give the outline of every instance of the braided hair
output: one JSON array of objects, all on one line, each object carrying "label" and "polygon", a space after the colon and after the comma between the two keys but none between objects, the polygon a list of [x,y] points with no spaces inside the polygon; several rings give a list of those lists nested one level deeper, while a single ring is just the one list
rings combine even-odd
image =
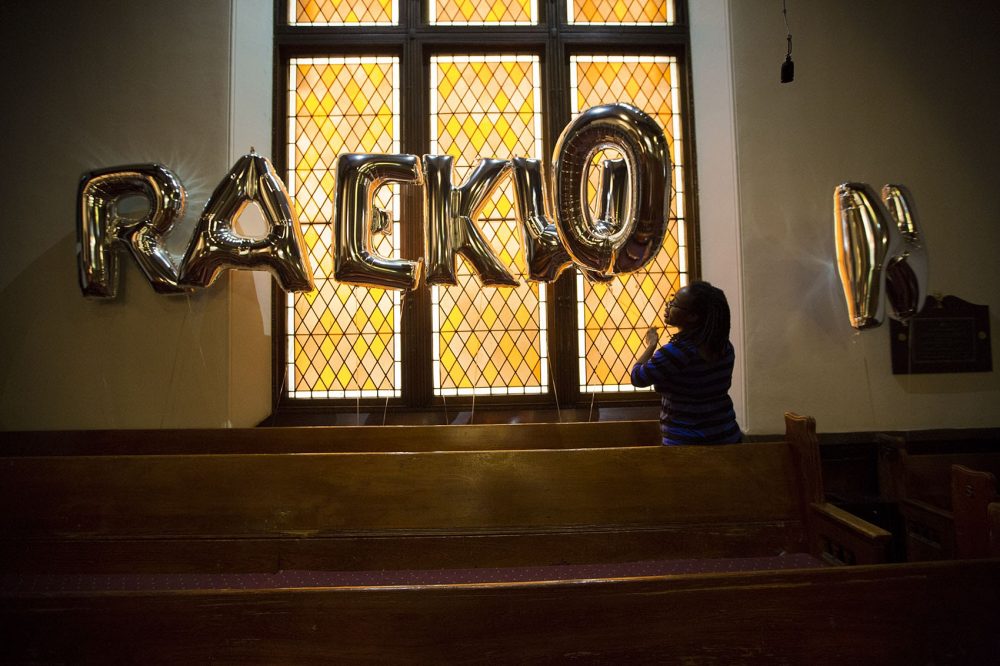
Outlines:
[{"label": "braided hair", "polygon": [[698,315],[698,321],[696,325],[684,329],[679,336],[699,348],[713,360],[722,355],[729,340],[730,326],[730,309],[724,291],[705,281],[693,281],[686,286],[691,297],[689,309]]}]

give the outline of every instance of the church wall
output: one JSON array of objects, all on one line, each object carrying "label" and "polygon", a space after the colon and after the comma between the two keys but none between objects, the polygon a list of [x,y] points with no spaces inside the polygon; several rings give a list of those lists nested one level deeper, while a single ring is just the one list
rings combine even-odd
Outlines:
[{"label": "church wall", "polygon": [[155,294],[131,260],[121,260],[118,298],[107,302],[83,299],[77,282],[75,196],[80,175],[95,168],[157,161],[176,172],[188,192],[187,215],[171,235],[170,250],[180,254],[209,195],[230,167],[230,3],[192,0],[171,3],[120,1],[98,3],[60,3],[44,8],[22,3],[4,3],[3,18],[8,97],[4,105],[3,230],[0,295],[4,324],[0,333],[0,428],[29,429],[223,426],[231,422],[232,382],[229,355],[234,289],[228,276],[195,295],[170,297]]},{"label": "church wall", "polygon": [[842,181],[861,181],[879,189],[887,182],[909,186],[930,254],[930,290],[990,306],[995,349],[1000,309],[1000,202],[996,187],[1000,164],[1000,127],[995,118],[1000,92],[1000,50],[995,47],[1000,11],[988,3],[943,3],[926,0],[788,2],[795,68],[795,82],[781,85],[778,73],[786,48],[780,1],[770,0],[730,1],[736,122],[748,421],[754,432],[779,432],[784,409],[815,416],[821,432],[1000,426],[1000,379],[996,373],[892,375],[888,324],[860,332],[850,327],[834,261],[833,190]]},{"label": "church wall", "polygon": [[[995,373],[892,376],[887,325],[860,333],[849,326],[834,262],[832,192],[839,182],[903,183],[912,190],[931,256],[930,289],[1000,309],[999,205],[994,194],[1000,132],[990,115],[1000,92],[996,71],[1000,54],[991,44],[999,23],[996,10],[930,2],[790,2],[797,79],[790,85],[777,82],[785,44],[779,3],[769,0],[693,0],[691,14],[704,277],[724,286],[734,306],[734,337],[742,362],[733,388],[741,421],[752,433],[780,432],[785,409],[815,415],[822,432],[1000,425],[1000,381]],[[122,261],[120,292],[115,302],[85,300],[77,285],[74,199],[79,176],[87,170],[119,164],[158,161],[177,172],[189,195],[187,216],[173,236],[172,249],[180,253],[211,191],[248,144],[270,153],[270,2],[140,2],[103,2],[99,15],[86,3],[46,11],[4,4],[4,44],[12,102],[4,105],[5,150],[0,202],[0,302],[5,320],[0,332],[0,429],[249,426],[268,415],[270,399],[270,278],[265,274],[229,273],[208,289],[180,297],[156,296],[131,261]]]}]

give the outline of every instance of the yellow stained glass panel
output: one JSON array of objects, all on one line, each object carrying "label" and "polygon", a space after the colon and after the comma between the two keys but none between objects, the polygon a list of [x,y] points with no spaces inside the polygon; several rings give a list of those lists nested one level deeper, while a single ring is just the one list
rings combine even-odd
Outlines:
[{"label": "yellow stained glass panel", "polygon": [[398,0],[295,0],[289,3],[289,24],[307,26],[397,25],[399,19]]},{"label": "yellow stained glass panel", "polygon": [[616,25],[670,25],[675,23],[675,0],[567,0],[567,19],[570,24]]},{"label": "yellow stained glass panel", "polygon": [[[666,299],[687,281],[681,123],[677,65],[675,58],[660,56],[581,56],[571,57],[571,95],[573,116],[595,105],[616,102],[630,103],[653,117],[664,130],[673,164],[671,205],[668,232],[660,252],[644,269],[619,277],[607,284],[591,283],[578,273],[578,312],[581,391],[590,392],[633,390],[629,378],[632,365],[644,347],[643,334],[650,325],[662,326],[662,314]],[[589,179],[589,202],[596,219],[600,171],[596,168],[603,160],[621,158],[617,151],[605,150],[595,156]]]},{"label": "yellow stained glass panel", "polygon": [[537,0],[429,0],[428,6],[430,23],[436,25],[537,25]]},{"label": "yellow stained glass panel", "polygon": [[[287,308],[288,357],[287,366],[288,395],[298,398],[396,397],[400,396],[400,302],[398,292],[340,284],[333,281],[333,233],[334,167],[338,154],[354,152],[399,153],[398,60],[392,57],[293,58],[289,72],[287,182],[297,210],[314,272],[316,290],[308,294],[289,294]],[[393,188],[382,188],[376,198],[376,206],[388,212],[393,222],[386,231],[373,235],[373,251],[385,257],[399,257],[398,194]]]},{"label": "yellow stained glass panel", "polygon": [[[548,380],[545,308],[546,285],[524,281],[520,230],[513,213],[513,188],[509,179],[499,187],[484,208],[479,223],[494,252],[522,285],[515,288],[483,288],[471,268],[460,257],[457,263],[458,286],[432,288],[434,364],[434,388],[436,395],[546,393]],[[431,153],[454,156],[454,183],[459,186],[481,158],[516,156],[541,157],[541,117],[539,63],[537,56],[517,55],[481,55],[473,56],[436,56],[431,59]]]}]

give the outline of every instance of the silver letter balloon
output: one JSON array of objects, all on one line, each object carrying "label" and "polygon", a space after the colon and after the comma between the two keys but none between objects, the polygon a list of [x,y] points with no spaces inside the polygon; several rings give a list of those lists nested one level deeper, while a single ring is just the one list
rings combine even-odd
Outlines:
[{"label": "silver letter balloon", "polygon": [[507,160],[482,159],[460,188],[452,185],[453,158],[449,155],[424,155],[422,161],[425,185],[424,193],[426,276],[428,284],[456,285],[455,256],[461,254],[475,270],[484,286],[518,286],[519,281],[511,275],[490,247],[477,222],[490,197],[510,171],[511,165]]},{"label": "silver letter balloon", "polygon": [[[224,269],[268,269],[285,291],[308,292],[314,289],[312,275],[301,232],[290,197],[268,160],[252,151],[239,159],[213,193],[201,216],[183,261],[180,279],[181,284],[208,287]],[[234,230],[234,221],[250,202],[257,203],[271,228],[263,238],[245,238]]]},{"label": "silver letter balloon", "polygon": [[[77,220],[79,281],[84,296],[109,299],[116,297],[118,282],[118,258],[114,247],[125,246],[157,293],[174,294],[189,291],[178,285],[178,272],[164,246],[164,236],[183,215],[186,204],[186,192],[177,177],[168,169],[158,164],[141,164],[103,169],[85,173],[79,186]],[[148,213],[139,219],[121,214],[118,206],[124,199],[135,196],[144,197],[149,207]]]},{"label": "silver letter balloon", "polygon": [[901,185],[888,184],[882,187],[882,198],[891,219],[894,233],[898,238],[887,266],[886,290],[893,317],[905,322],[921,311],[926,300],[929,269],[927,250],[918,226],[911,194],[908,189]]},{"label": "silver letter balloon", "polygon": [[553,282],[566,269],[573,266],[573,262],[559,238],[557,227],[553,222],[552,208],[545,183],[544,166],[541,160],[530,158],[516,157],[511,160],[514,185],[516,218],[522,229],[525,254],[529,281]]},{"label": "silver letter balloon", "polygon": [[845,183],[835,187],[834,204],[837,261],[851,325],[858,329],[874,328],[883,322],[885,311],[883,293],[887,294],[893,317],[905,321],[921,310],[926,297],[928,268],[927,254],[915,221],[905,188],[897,185],[886,185],[881,192],[887,211],[867,184],[860,183]]},{"label": "silver letter balloon", "polygon": [[[597,276],[610,276],[637,270],[652,260],[661,246],[666,233],[671,191],[670,187],[671,167],[668,146],[662,130],[652,118],[638,109],[626,104],[613,104],[590,108],[575,119],[564,129],[554,150],[553,165],[557,220],[561,237],[574,261]],[[610,161],[604,167],[613,171],[605,176],[602,209],[609,219],[594,220],[587,199],[588,171],[595,155],[609,147],[621,152],[627,165],[629,194],[627,207],[614,188],[620,187],[621,179],[614,174],[621,167]],[[622,211],[627,208],[627,218]]]},{"label": "silver letter balloon", "polygon": [[387,258],[376,255],[371,242],[371,233],[381,231],[389,225],[388,215],[374,206],[374,198],[379,188],[391,182],[421,185],[422,177],[418,156],[411,155],[362,154],[344,154],[339,156],[336,169],[336,186],[334,204],[334,225],[335,239],[334,278],[340,282],[373,287],[396,289],[414,289],[419,282],[421,265],[420,261]]},{"label": "silver letter balloon", "polygon": [[843,183],[835,189],[834,202],[837,260],[851,324],[854,328],[861,329],[876,327],[882,323],[884,311],[882,294],[885,280],[883,267],[889,253],[890,235],[888,223],[869,186],[862,183]]}]

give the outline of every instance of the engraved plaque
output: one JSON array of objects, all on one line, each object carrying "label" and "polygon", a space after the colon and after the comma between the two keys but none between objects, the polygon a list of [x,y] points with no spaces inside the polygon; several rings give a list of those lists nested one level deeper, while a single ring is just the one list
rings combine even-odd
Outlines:
[{"label": "engraved plaque", "polygon": [[987,372],[992,370],[988,306],[972,304],[953,296],[945,296],[941,300],[930,298],[921,312],[913,317],[906,323],[894,320],[890,321],[892,368],[894,374]]}]

